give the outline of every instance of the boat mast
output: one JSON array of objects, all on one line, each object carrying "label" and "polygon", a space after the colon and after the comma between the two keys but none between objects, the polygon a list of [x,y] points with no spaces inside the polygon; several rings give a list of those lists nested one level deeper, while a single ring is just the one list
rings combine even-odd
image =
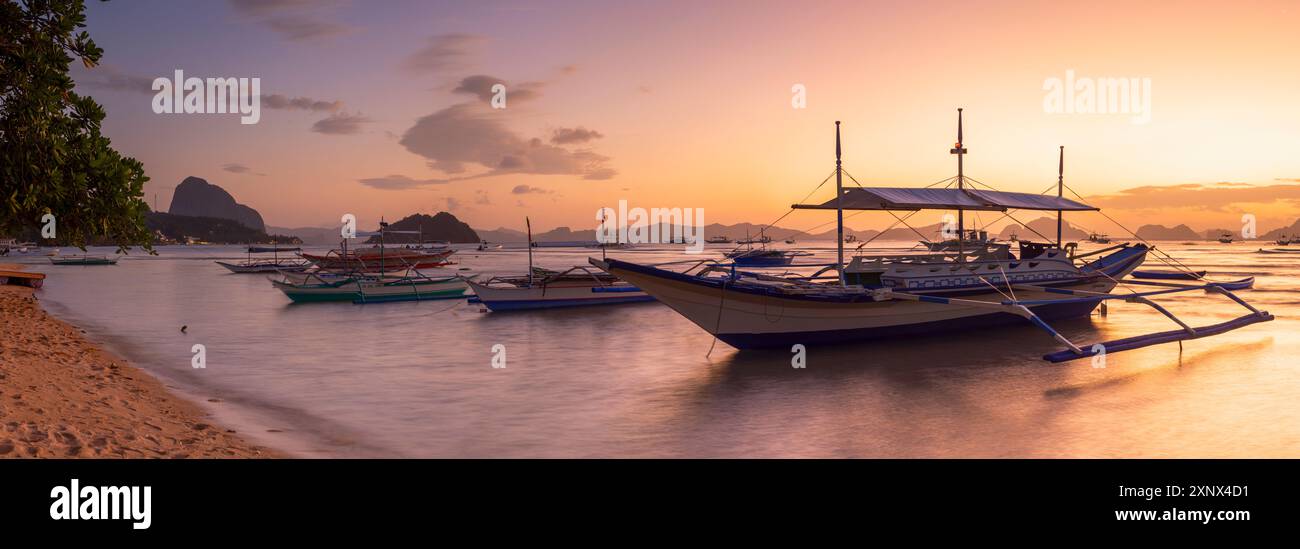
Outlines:
[{"label": "boat mast", "polygon": [[528,256],[528,285],[531,289],[533,280],[533,246],[531,232],[531,224],[529,218],[526,216],[526,221]]},{"label": "boat mast", "polygon": [[[963,158],[967,151],[963,146],[962,115],[962,108],[958,108],[958,126],[957,141],[950,153],[957,155],[958,161],[958,168],[957,183],[959,191],[964,188]],[[964,262],[964,213],[961,208],[957,208],[958,218],[958,262]]]},{"label": "boat mast", "polygon": [[[1058,165],[1058,198],[1063,198],[1063,151],[1064,147],[1060,145],[1060,149]],[[1062,210],[1057,209],[1057,247],[1060,248],[1062,244]]]},{"label": "boat mast", "polygon": [[843,193],[842,174],[841,151],[840,128],[840,121],[836,121],[836,145],[835,149],[836,159],[836,190],[837,198],[836,202],[837,216],[837,269],[840,282],[842,286],[846,285],[844,270],[844,234],[842,201]]}]

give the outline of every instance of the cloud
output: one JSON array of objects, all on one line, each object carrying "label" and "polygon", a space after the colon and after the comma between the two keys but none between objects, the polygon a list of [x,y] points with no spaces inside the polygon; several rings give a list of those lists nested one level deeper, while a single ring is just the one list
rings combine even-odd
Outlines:
[{"label": "cloud", "polygon": [[222,166],[222,170],[232,173],[239,174],[246,174],[262,176],[266,174],[253,172],[251,168],[238,163],[228,163]]},{"label": "cloud", "polygon": [[72,75],[77,83],[93,89],[134,92],[152,95],[156,93],[152,88],[153,77],[128,73],[115,66],[101,64],[93,68],[86,68],[79,63],[73,65]]},{"label": "cloud", "polygon": [[426,46],[407,57],[403,63],[403,67],[410,71],[424,73],[441,71],[461,67],[466,57],[479,45],[485,40],[481,37],[469,34],[452,33],[437,35],[430,37]]},{"label": "cloud", "polygon": [[448,211],[456,210],[460,209],[461,205],[460,201],[453,197],[445,197],[444,200]]},{"label": "cloud", "polygon": [[550,140],[554,144],[572,144],[585,143],[592,140],[604,137],[604,135],[594,130],[589,130],[581,126],[574,128],[561,128],[554,130]]},{"label": "cloud", "polygon": [[271,29],[279,33],[289,40],[298,41],[320,38],[343,34],[349,31],[349,27],[339,24],[323,21],[308,17],[298,17],[284,16],[267,19],[266,23]]},{"label": "cloud", "polygon": [[350,26],[326,20],[317,15],[318,9],[332,10],[337,7],[337,2],[322,2],[315,0],[227,0],[233,9],[238,13],[261,24],[265,25],[273,31],[292,41],[302,41],[344,34],[352,30]]},{"label": "cloud", "polygon": [[487,193],[483,190],[477,190],[475,194],[475,204],[484,205],[491,205],[491,200]]},{"label": "cloud", "polygon": [[350,135],[358,133],[362,130],[362,125],[372,122],[372,120],[358,114],[351,114],[344,112],[340,112],[331,115],[326,118],[319,120],[313,124],[311,131],[319,133],[335,135]]},{"label": "cloud", "polygon": [[430,167],[447,174],[464,174],[470,165],[478,165],[488,170],[473,177],[482,177],[504,174],[580,175],[585,179],[610,179],[617,173],[607,165],[610,158],[588,150],[571,150],[547,143],[538,138],[526,139],[505,126],[499,113],[477,103],[465,103],[448,107],[418,119],[404,134],[400,142],[408,151],[427,158]]},{"label": "cloud", "polygon": [[414,179],[403,175],[394,174],[383,177],[360,179],[359,182],[363,185],[382,190],[406,190],[448,183],[447,179]]},{"label": "cloud", "polygon": [[520,184],[514,187],[511,192],[516,195],[533,193],[538,194],[548,194],[552,192],[543,188]]},{"label": "cloud", "polygon": [[485,75],[472,75],[464,78],[451,92],[474,95],[486,103],[490,103],[495,93],[492,89],[495,85],[500,84],[505,86],[505,90],[507,105],[512,101],[526,101],[540,97],[540,89],[545,85],[540,82],[524,82],[513,86],[500,79]]},{"label": "cloud", "polygon": [[271,109],[296,110],[304,110],[320,112],[335,112],[341,109],[344,105],[342,101],[327,101],[304,97],[290,97],[278,94],[262,95],[260,100],[262,106]]},{"label": "cloud", "polygon": [[1118,194],[1092,196],[1087,198],[1087,203],[1104,208],[1143,210],[1174,208],[1188,208],[1220,212],[1227,211],[1229,205],[1246,203],[1259,204],[1300,200],[1300,185],[1274,185],[1260,186],[1221,182],[1212,185],[1198,184],[1182,184],[1162,186],[1144,186],[1122,190]]}]

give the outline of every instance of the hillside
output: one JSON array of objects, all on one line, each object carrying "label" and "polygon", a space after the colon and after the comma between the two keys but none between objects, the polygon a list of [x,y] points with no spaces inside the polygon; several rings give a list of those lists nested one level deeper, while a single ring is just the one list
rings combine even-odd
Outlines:
[{"label": "hillside", "polygon": [[1196,240],[1202,240],[1203,236],[1184,224],[1171,228],[1160,225],[1149,224],[1141,226],[1137,231],[1137,236],[1145,240],[1175,240],[1179,241]]},{"label": "hillside", "polygon": [[220,218],[234,221],[259,232],[266,230],[262,216],[253,208],[238,203],[227,191],[198,177],[191,176],[185,178],[175,189],[167,214],[196,217]]},{"label": "hillside", "polygon": [[[433,216],[422,214],[414,214],[389,224],[389,231],[419,231],[423,234],[387,234],[384,239],[386,243],[415,243],[421,241],[442,240],[454,243],[480,243],[480,237],[474,230],[451,214],[446,212],[440,212]],[[380,239],[376,236],[367,240],[368,243],[378,243]]]},{"label": "hillside", "polygon": [[260,230],[253,229],[232,220],[212,217],[184,216],[158,212],[148,212],[146,216],[146,228],[163,242],[167,240],[183,242],[190,238],[216,244],[268,243],[273,241],[280,243],[301,243],[298,239],[291,235],[269,235]]}]

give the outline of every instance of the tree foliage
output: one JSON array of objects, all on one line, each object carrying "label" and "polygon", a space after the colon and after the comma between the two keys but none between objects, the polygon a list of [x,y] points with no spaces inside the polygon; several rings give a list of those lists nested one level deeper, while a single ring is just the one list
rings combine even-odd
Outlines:
[{"label": "tree foliage", "polygon": [[89,68],[96,66],[103,53],[85,31],[85,6],[83,0],[0,0],[0,233],[14,234],[40,226],[43,214],[54,214],[58,241],[82,247],[91,239],[104,239],[124,248],[137,244],[149,249],[150,233],[144,228],[147,205],[143,200],[143,185],[148,179],[140,162],[117,153],[100,131],[105,110],[91,98],[76,93],[68,69],[74,58]]}]

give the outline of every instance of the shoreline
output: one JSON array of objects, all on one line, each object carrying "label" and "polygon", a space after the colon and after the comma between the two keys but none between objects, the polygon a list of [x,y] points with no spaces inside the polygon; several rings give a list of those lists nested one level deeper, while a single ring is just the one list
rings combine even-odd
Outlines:
[{"label": "shoreline", "polygon": [[0,458],[268,458],[291,457],[285,452],[246,440],[244,436],[214,421],[215,414],[203,409],[192,396],[170,388],[161,380],[88,339],[83,330],[53,316],[40,305],[35,289],[15,286],[0,286],[0,401]]}]

